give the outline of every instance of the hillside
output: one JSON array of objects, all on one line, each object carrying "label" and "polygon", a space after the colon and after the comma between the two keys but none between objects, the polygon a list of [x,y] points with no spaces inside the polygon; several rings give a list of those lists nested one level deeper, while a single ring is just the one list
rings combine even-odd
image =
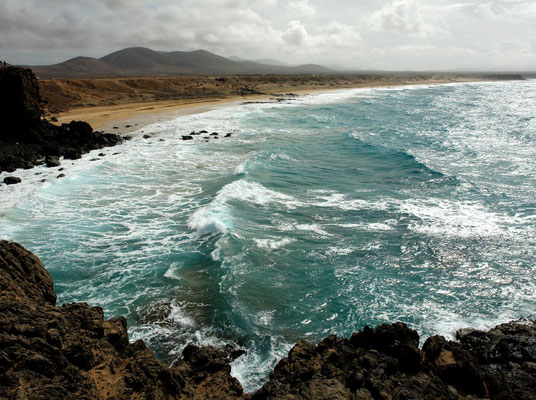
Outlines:
[{"label": "hillside", "polygon": [[35,66],[29,67],[41,78],[47,79],[54,78],[86,78],[144,76],[173,75],[237,75],[260,74],[321,74],[335,72],[322,66],[312,64],[292,67],[266,64],[250,61],[235,61],[203,50],[189,51],[174,51],[170,52],[158,51],[140,47],[133,47],[117,51],[98,59],[90,57],[77,57],[58,64],[46,66]]}]

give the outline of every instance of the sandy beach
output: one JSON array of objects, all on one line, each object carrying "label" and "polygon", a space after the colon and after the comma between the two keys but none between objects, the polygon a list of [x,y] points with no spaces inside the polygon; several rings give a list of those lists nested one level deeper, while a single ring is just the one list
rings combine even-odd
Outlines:
[{"label": "sandy beach", "polygon": [[[434,75],[379,75],[361,76],[318,77],[313,76],[289,77],[233,77],[229,78],[203,77],[130,78],[67,80],[41,80],[40,85],[42,95],[47,103],[47,118],[56,117],[59,124],[81,119],[91,124],[93,128],[123,134],[136,130],[145,125],[181,115],[204,112],[220,107],[230,106],[252,101],[276,101],[284,96],[305,95],[313,93],[343,89],[462,82],[487,80],[484,76]],[[167,96],[174,98],[162,99]]]}]

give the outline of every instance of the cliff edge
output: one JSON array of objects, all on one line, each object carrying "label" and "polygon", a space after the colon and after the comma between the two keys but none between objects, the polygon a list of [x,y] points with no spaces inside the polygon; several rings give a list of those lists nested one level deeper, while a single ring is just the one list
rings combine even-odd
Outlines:
[{"label": "cliff edge", "polygon": [[58,157],[63,156],[67,159],[78,159],[83,154],[95,149],[115,145],[124,141],[120,136],[113,134],[94,132],[90,125],[81,121],[73,121],[68,124],[57,126],[42,118],[43,110],[42,100],[40,96],[38,79],[31,70],[18,67],[0,67],[0,120],[2,124],[0,131],[0,171],[12,172],[20,168],[28,169],[46,162],[49,167],[59,166]]},{"label": "cliff edge", "polygon": [[487,332],[472,330],[458,331],[456,342],[436,336],[427,339],[422,348],[418,348],[419,334],[402,323],[378,326],[375,330],[367,327],[347,339],[330,336],[316,345],[301,341],[279,362],[262,388],[252,395],[244,394],[240,383],[230,375],[230,362],[244,352],[235,348],[219,349],[189,345],[184,349],[183,359],[170,368],[158,360],[142,341],[129,343],[125,318],[104,319],[102,309],[85,303],[65,304],[58,307],[51,277],[38,258],[18,244],[0,240],[0,399],[255,399],[365,400],[376,399],[536,399],[536,325],[535,321],[515,322],[501,325]]}]

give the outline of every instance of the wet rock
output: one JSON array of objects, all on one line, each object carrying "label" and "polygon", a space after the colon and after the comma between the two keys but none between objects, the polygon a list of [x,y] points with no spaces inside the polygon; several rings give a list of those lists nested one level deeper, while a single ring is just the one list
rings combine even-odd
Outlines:
[{"label": "wet rock", "polygon": [[98,154],[99,157],[103,157],[107,154],[101,152],[101,153]]},{"label": "wet rock", "polygon": [[52,122],[58,122],[58,119],[56,117],[52,117],[50,120]]},{"label": "wet rock", "polygon": [[227,138],[232,136],[232,133],[228,133],[223,137]]},{"label": "wet rock", "polygon": [[[92,150],[121,143],[122,139],[116,135],[94,132],[89,124],[81,121],[75,121],[59,126],[51,124],[45,119],[40,119],[43,113],[39,93],[39,85],[37,79],[31,70],[17,67],[0,68],[0,118],[4,127],[0,133],[0,170],[10,171],[20,168],[29,168],[33,165],[39,164],[38,159],[44,155],[77,159],[83,154]],[[51,166],[57,166],[55,162],[50,162]]]},{"label": "wet rock", "polygon": [[188,135],[183,135],[182,138],[182,140],[192,140],[193,138],[192,136]]},{"label": "wet rock", "polygon": [[79,159],[82,157],[82,153],[81,150],[77,149],[68,149],[64,154],[64,159],[73,160]]},{"label": "wet rock", "polygon": [[151,135],[146,134],[144,135],[143,136],[144,139],[148,139],[151,138]]},{"label": "wet rock", "polygon": [[217,132],[213,132],[209,135],[212,136],[217,136],[220,134]]},{"label": "wet rock", "polygon": [[21,178],[12,176],[8,176],[4,178],[4,182],[6,185],[10,185],[20,183],[22,182]]},{"label": "wet rock", "polygon": [[209,133],[205,130],[201,130],[200,132],[199,130],[199,134],[204,134]]},{"label": "wet rock", "polygon": [[63,174],[60,174],[55,178],[59,179],[65,177],[66,175],[62,173]]},{"label": "wet rock", "polygon": [[47,167],[51,168],[53,167],[57,167],[61,165],[61,162],[59,161],[59,157],[55,156],[47,156],[45,159],[45,163]]}]

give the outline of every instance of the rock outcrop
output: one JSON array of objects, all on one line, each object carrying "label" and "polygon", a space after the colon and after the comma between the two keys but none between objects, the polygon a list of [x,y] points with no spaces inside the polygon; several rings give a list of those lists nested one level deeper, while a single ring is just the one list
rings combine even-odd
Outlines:
[{"label": "rock outcrop", "polygon": [[242,388],[239,382],[229,374],[232,352],[192,346],[186,347],[184,360],[172,368],[157,360],[151,350],[141,341],[129,343],[125,318],[104,320],[102,308],[80,303],[55,306],[56,298],[51,277],[41,264],[40,260],[18,244],[0,241],[0,398],[21,400],[66,399],[234,399],[242,397]]},{"label": "rock outcrop", "polygon": [[268,382],[253,396],[253,400],[270,399],[350,399],[354,400],[389,399],[536,399],[536,325],[533,320],[525,323],[510,323],[501,325],[487,332],[474,330],[458,332],[459,342],[446,341],[443,337],[435,336],[427,339],[421,351],[418,347],[419,335],[402,323],[378,326],[375,330],[368,328],[356,333],[349,340],[330,336],[317,345],[300,342],[290,351],[288,356],[278,363]]},{"label": "rock outcrop", "polygon": [[428,338],[420,350],[418,333],[401,323],[379,326],[375,329],[366,327],[348,339],[329,336],[316,345],[301,341],[279,362],[262,388],[252,395],[243,394],[241,384],[230,375],[230,362],[244,352],[232,347],[221,349],[188,345],[183,352],[183,358],[171,368],[156,359],[142,341],[129,343],[125,318],[104,320],[102,309],[82,303],[57,306],[52,280],[38,258],[17,244],[0,240],[0,399],[15,399],[269,399],[353,400],[388,399],[536,399],[536,325],[534,321],[514,322],[500,325],[490,331],[464,330],[457,332],[458,341],[448,341],[439,336]]},{"label": "rock outcrop", "polygon": [[38,80],[31,70],[17,67],[0,68],[0,120],[2,124],[0,131],[0,171],[6,171],[11,172],[19,168],[29,168],[41,162],[45,156],[66,156],[74,159],[92,150],[121,143],[123,139],[117,135],[94,132],[90,125],[84,122],[76,121],[60,126],[56,126],[41,118],[42,111]]}]

